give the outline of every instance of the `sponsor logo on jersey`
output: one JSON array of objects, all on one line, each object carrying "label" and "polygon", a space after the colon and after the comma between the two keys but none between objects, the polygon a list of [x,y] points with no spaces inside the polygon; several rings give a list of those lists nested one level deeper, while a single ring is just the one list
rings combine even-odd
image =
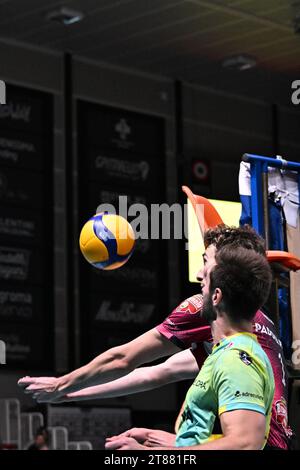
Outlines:
[{"label": "sponsor logo on jersey", "polygon": [[252,364],[252,360],[250,356],[244,351],[240,351],[239,356],[242,362],[246,365],[250,365]]},{"label": "sponsor logo on jersey", "polygon": [[269,336],[281,347],[282,347],[282,343],[281,342],[277,337],[272,330],[270,330],[267,326],[263,325],[259,324],[261,323],[256,322],[254,326],[255,328],[255,332]]},{"label": "sponsor logo on jersey", "polygon": [[263,401],[263,396],[262,396],[248,392],[244,392],[236,391],[235,395],[234,396],[235,398],[239,398],[246,397],[258,399]]},{"label": "sponsor logo on jersey", "polygon": [[196,380],[194,383],[194,384],[196,387],[200,387],[200,389],[206,390],[206,388],[207,382],[205,382],[201,380]]},{"label": "sponsor logo on jersey", "polygon": [[179,308],[184,310],[185,309],[189,306],[189,305],[188,301],[184,301],[184,302],[180,304]]},{"label": "sponsor logo on jersey", "polygon": [[180,304],[178,310],[179,310],[186,313],[192,314],[196,314],[200,312],[202,308],[203,304],[203,300],[202,295],[198,294],[200,295],[195,295],[186,300]]},{"label": "sponsor logo on jersey", "polygon": [[288,418],[287,403],[286,401],[282,396],[279,401],[278,399],[275,403],[276,421],[284,428],[285,434],[289,437],[293,436],[292,435],[292,431],[290,427],[288,425]]},{"label": "sponsor logo on jersey", "polygon": [[190,420],[192,422],[194,421],[192,412],[191,411],[187,405],[182,414],[182,419],[183,421]]}]

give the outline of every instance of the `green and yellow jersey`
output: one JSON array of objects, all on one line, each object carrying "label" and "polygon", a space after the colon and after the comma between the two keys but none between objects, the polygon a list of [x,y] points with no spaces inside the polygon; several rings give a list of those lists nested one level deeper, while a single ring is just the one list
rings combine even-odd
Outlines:
[{"label": "green and yellow jersey", "polygon": [[211,355],[207,358],[193,384],[187,394],[176,437],[176,446],[180,447],[201,444],[214,438],[212,432],[216,417],[225,412],[236,410],[251,410],[264,414],[266,418],[266,430],[264,446],[269,433],[272,403],[274,394],[274,381],[272,368],[267,356],[257,341],[256,336],[250,333],[239,333],[223,339],[215,345]]}]

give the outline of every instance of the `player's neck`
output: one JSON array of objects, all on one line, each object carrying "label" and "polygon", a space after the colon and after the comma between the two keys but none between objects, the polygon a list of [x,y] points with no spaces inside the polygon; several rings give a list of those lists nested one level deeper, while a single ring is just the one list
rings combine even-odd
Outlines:
[{"label": "player's neck", "polygon": [[228,319],[227,315],[218,315],[216,320],[212,323],[211,327],[213,339],[214,344],[216,344],[223,339],[229,336],[239,333],[245,332],[252,333],[252,322],[246,321],[245,320],[237,324],[232,324]]}]

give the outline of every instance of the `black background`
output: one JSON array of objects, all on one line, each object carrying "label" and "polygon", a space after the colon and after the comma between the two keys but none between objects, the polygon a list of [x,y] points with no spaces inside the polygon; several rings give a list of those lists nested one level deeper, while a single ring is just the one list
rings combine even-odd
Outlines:
[{"label": "black background", "polygon": [[54,315],[53,254],[53,98],[50,94],[11,85],[7,85],[7,105],[0,108],[0,284],[0,338],[6,342],[6,367],[28,369],[53,369],[53,319]]},{"label": "black background", "polygon": [[[78,125],[79,214],[78,234],[86,221],[95,214],[97,206],[104,203],[111,203],[118,211],[118,196],[128,195],[128,206],[133,203],[145,203],[150,212],[150,203],[165,203],[165,143],[163,119],[116,108],[78,101],[77,105]],[[81,321],[81,356],[82,362],[109,348],[127,342],[156,325],[167,315],[167,255],[164,240],[138,240],[132,256],[123,267],[112,271],[101,271],[88,264],[81,255],[79,256]],[[123,119],[128,130],[126,137],[122,139],[116,127]]]}]

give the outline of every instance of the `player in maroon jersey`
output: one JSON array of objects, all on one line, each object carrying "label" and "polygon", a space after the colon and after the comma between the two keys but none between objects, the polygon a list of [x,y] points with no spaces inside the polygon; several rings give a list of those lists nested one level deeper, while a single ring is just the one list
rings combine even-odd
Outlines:
[{"label": "player in maroon jersey", "polygon": [[[152,389],[163,384],[194,377],[208,354],[211,340],[210,328],[201,317],[202,295],[198,294],[182,302],[166,319],[163,323],[127,344],[112,349],[101,354],[87,365],[60,378],[45,377],[41,378],[26,377],[18,382],[29,392],[33,393],[39,401],[55,402],[74,400],[81,400],[98,397],[110,397]],[[281,346],[273,323],[266,315],[259,311],[254,318],[254,330],[261,345],[267,354],[273,367],[275,382],[275,394],[272,413],[271,427],[268,442],[269,447],[288,449],[291,431],[287,423],[287,381]],[[265,254],[264,242],[251,227],[230,228],[223,225],[209,230],[205,234],[205,246],[204,263],[209,258],[214,257],[215,251],[226,245],[231,245],[233,250],[238,245]],[[134,370],[140,365],[158,358],[177,352],[181,349],[188,349],[183,352],[175,355],[162,365]],[[153,434],[145,434],[148,444],[157,445],[157,436]]]}]

